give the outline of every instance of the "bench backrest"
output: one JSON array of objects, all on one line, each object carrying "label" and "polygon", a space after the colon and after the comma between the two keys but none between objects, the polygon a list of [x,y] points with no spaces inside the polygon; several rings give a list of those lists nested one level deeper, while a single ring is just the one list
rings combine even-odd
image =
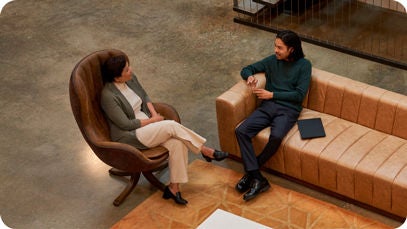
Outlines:
[{"label": "bench backrest", "polygon": [[313,68],[312,73],[312,82],[306,99],[303,104],[306,108],[329,114],[379,131],[397,136],[402,138],[407,139],[407,96],[393,92],[364,83],[318,69]]}]

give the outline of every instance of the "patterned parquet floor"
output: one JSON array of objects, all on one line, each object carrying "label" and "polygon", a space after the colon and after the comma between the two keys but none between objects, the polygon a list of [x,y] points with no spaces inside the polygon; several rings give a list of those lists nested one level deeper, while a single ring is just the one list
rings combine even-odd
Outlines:
[{"label": "patterned parquet floor", "polygon": [[[213,212],[218,208],[246,218],[267,226],[277,229],[291,228],[295,229],[316,228],[331,229],[335,228],[370,229],[379,228],[383,229],[391,227],[328,203],[318,200],[297,192],[272,184],[272,188],[251,201],[247,202],[242,200],[242,194],[235,191],[234,186],[243,174],[199,160],[194,160],[189,167],[189,182],[181,187],[183,197],[189,201],[187,206],[176,205],[172,200],[165,200],[161,198],[162,192],[158,191],[138,206],[113,226],[114,229],[131,228],[196,228]],[[227,228],[227,221],[224,226]]]}]

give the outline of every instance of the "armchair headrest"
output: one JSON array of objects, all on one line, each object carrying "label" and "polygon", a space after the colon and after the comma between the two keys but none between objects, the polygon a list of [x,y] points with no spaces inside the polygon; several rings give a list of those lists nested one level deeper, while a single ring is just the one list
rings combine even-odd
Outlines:
[{"label": "armchair headrest", "polygon": [[105,61],[110,57],[114,55],[122,54],[127,55],[119,50],[111,49],[94,52],[80,60],[75,67],[72,72],[70,80],[70,97],[72,109],[76,120],[79,127],[86,140],[91,145],[98,141],[105,141],[110,140],[109,128],[100,105],[100,98],[103,87],[103,80],[101,68]]}]

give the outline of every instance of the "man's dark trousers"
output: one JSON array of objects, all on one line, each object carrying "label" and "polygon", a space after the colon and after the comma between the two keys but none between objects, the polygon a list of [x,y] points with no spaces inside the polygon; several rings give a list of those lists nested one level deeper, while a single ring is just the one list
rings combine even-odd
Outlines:
[{"label": "man's dark trousers", "polygon": [[[260,167],[276,153],[283,139],[296,122],[300,112],[296,110],[277,103],[271,100],[264,100],[261,104],[235,131],[238,143],[240,147],[241,154],[246,172],[254,171],[260,169]],[[267,127],[271,127],[269,140],[262,152],[256,157],[252,143],[252,138],[258,134],[262,130]]]}]

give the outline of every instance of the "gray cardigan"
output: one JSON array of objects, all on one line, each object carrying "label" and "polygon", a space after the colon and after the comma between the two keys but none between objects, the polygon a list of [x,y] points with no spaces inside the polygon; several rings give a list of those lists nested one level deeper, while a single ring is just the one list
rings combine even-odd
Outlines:
[{"label": "gray cardigan", "polygon": [[[110,136],[113,142],[115,141],[129,144],[140,149],[146,149],[147,147],[142,144],[137,138],[135,131],[137,128],[141,127],[141,121],[135,118],[133,109],[125,97],[116,87],[113,83],[106,83],[101,94],[101,106],[107,119],[110,129]],[[126,82],[127,86],[135,92],[142,100],[142,111],[150,117],[151,115],[146,103],[151,101],[149,97],[138,81],[134,73],[132,79]]]}]

